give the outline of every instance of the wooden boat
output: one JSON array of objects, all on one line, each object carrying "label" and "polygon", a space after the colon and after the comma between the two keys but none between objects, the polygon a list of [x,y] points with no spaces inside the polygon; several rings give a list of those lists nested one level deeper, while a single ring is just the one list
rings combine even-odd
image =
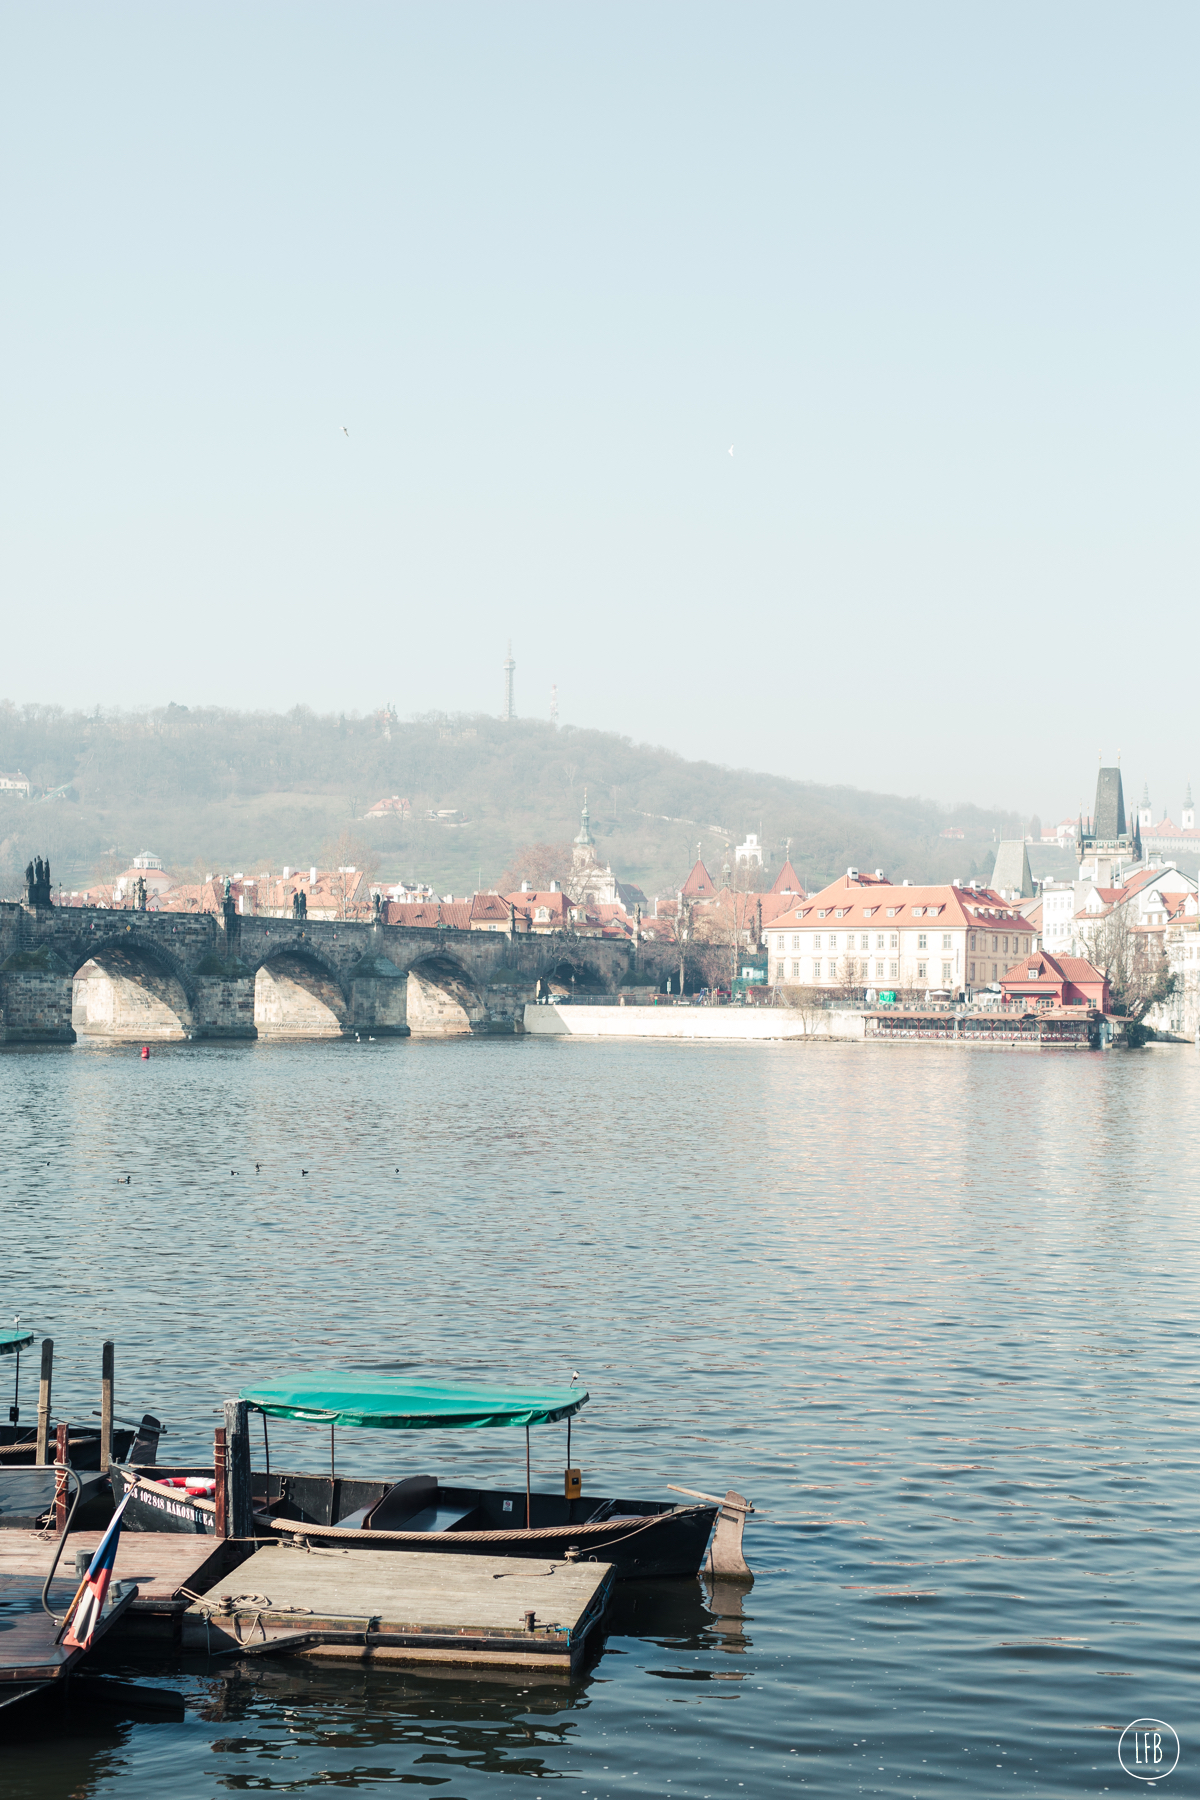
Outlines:
[{"label": "wooden boat", "polygon": [[[233,1431],[218,1434],[227,1464],[140,1467],[132,1461],[111,1471],[116,1500],[132,1488],[124,1519],[128,1529],[307,1541],[311,1546],[603,1561],[614,1565],[619,1578],[694,1575],[704,1566],[719,1574],[750,1576],[741,1551],[743,1521],[752,1508],[732,1491],[723,1499],[678,1488],[692,1504],[583,1495],[579,1471],[569,1466],[569,1420],[590,1398],[585,1388],[535,1393],[402,1383],[385,1377],[330,1373],[253,1388],[225,1406]],[[334,1434],[338,1427],[390,1430],[459,1429],[515,1426],[526,1428],[526,1489],[501,1490],[442,1484],[432,1473],[372,1478],[336,1475]],[[331,1464],[329,1474],[270,1470],[265,1419],[271,1417],[330,1426]],[[529,1483],[529,1428],[564,1421],[568,1423],[568,1464],[562,1495],[533,1491]],[[251,1471],[245,1418],[249,1409],[263,1414],[267,1467]],[[183,1488],[188,1479],[213,1483],[213,1497]]]}]

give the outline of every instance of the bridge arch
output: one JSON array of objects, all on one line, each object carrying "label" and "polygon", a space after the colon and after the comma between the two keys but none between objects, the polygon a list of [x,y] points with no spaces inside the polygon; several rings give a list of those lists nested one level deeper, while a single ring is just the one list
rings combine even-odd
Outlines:
[{"label": "bridge arch", "polygon": [[194,982],[174,957],[156,944],[148,944],[130,930],[112,930],[77,940],[71,962],[72,969],[71,1020],[76,1034],[124,1039],[186,1039],[194,1034]]},{"label": "bridge arch", "polygon": [[439,948],[409,965],[407,984],[407,1025],[413,1037],[452,1037],[487,1031],[490,1021],[488,1005],[474,978],[444,949]]},{"label": "bridge arch", "polygon": [[254,1022],[259,1038],[319,1038],[344,1036],[351,1027],[351,1008],[337,972],[307,942],[289,942],[265,954],[254,968]]}]

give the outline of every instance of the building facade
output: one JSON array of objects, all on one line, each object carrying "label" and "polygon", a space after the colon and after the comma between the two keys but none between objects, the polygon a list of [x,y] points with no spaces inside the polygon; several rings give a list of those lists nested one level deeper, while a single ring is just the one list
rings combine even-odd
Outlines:
[{"label": "building facade", "polygon": [[819,988],[874,987],[959,993],[995,983],[1014,958],[1036,948],[1036,933],[1017,907],[980,885],[898,886],[879,876],[865,876],[854,870],[774,921],[765,931],[771,983]]}]

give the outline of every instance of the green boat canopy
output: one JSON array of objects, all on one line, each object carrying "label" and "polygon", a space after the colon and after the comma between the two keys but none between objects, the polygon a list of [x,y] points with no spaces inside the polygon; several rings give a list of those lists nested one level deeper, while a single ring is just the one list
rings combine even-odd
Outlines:
[{"label": "green boat canopy", "polygon": [[15,1353],[25,1348],[33,1342],[35,1334],[31,1332],[26,1333],[19,1330],[0,1330],[0,1355]]},{"label": "green boat canopy", "polygon": [[528,1426],[558,1422],[571,1416],[590,1398],[585,1388],[536,1392],[451,1385],[414,1383],[379,1375],[337,1372],[318,1372],[244,1389],[239,1397],[256,1410],[272,1417],[339,1426],[407,1430]]}]

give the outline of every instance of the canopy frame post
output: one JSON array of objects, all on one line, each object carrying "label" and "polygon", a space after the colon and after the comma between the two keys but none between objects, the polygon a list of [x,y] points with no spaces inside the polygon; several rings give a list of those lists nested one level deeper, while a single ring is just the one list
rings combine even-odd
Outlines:
[{"label": "canopy frame post", "polygon": [[335,1477],[335,1425],[331,1419],[330,1428],[330,1468],[331,1490],[331,1510],[332,1508],[332,1487]]},{"label": "canopy frame post", "polygon": [[270,1469],[267,1415],[265,1411],[261,1413],[264,1441],[264,1453],[266,1469],[266,1511],[270,1509]]},{"label": "canopy frame post", "polygon": [[531,1461],[530,1438],[530,1428],[527,1424],[525,1428],[526,1444],[526,1530],[531,1529]]},{"label": "canopy frame post", "polygon": [[19,1421],[19,1387],[20,1365],[20,1348],[18,1347],[15,1354],[15,1374],[13,1403],[10,1409],[10,1422],[15,1426]]}]

